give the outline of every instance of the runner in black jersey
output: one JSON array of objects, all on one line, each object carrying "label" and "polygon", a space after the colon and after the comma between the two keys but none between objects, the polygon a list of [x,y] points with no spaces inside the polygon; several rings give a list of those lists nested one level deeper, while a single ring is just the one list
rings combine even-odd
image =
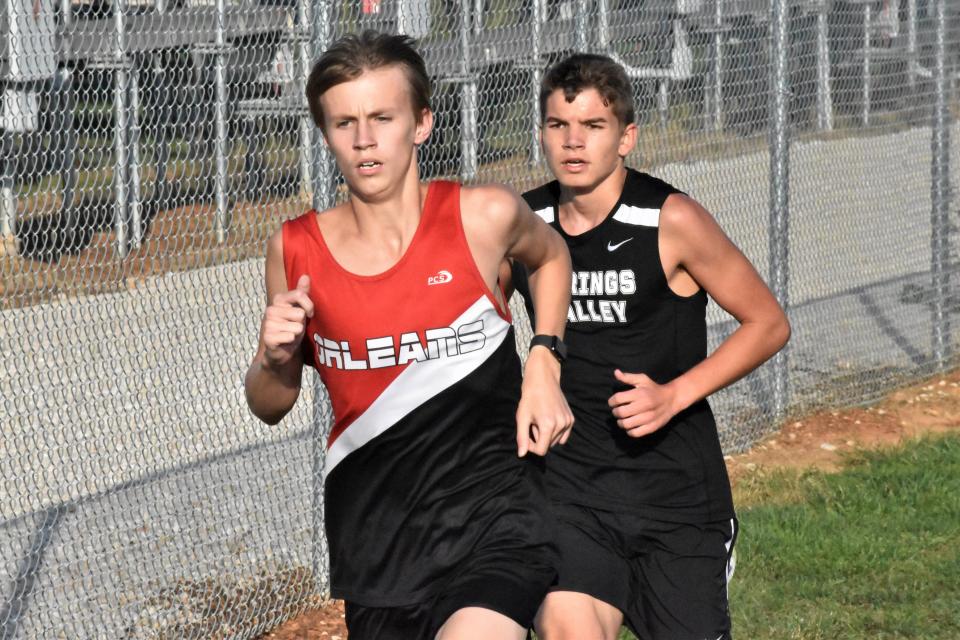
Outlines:
[{"label": "runner in black jersey", "polygon": [[[782,348],[791,332],[786,316],[756,271],[702,206],[664,181],[625,167],[624,160],[637,142],[629,81],[621,67],[603,56],[578,54],[558,63],[545,74],[540,95],[543,151],[556,180],[524,195],[533,210],[565,238],[573,260],[572,293],[566,332],[568,355],[560,383],[575,414],[575,425],[566,446],[555,448],[547,459],[547,488],[558,520],[561,557],[558,582],[538,613],[537,626],[541,638],[616,638],[623,622],[642,640],[712,640],[731,637],[726,590],[737,527],[731,492],[708,395],[742,377]],[[708,358],[705,309],[708,294],[741,324]],[[512,281],[531,307],[526,269],[514,263]]]}]

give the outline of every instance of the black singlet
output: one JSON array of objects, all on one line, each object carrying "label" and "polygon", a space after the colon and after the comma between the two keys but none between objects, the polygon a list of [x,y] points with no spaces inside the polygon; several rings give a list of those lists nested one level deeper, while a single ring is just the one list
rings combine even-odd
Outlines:
[{"label": "black singlet", "polygon": [[[705,315],[707,296],[702,289],[687,298],[674,293],[668,286],[659,255],[658,228],[660,210],[668,196],[679,191],[661,180],[629,169],[621,197],[600,225],[582,234],[570,237],[560,226],[558,217],[559,185],[555,181],[523,194],[530,207],[566,239],[573,265],[572,294],[565,339],[570,353],[560,380],[576,420],[568,444],[553,448],[547,458],[548,491],[554,501],[610,510],[626,510],[662,520],[678,522],[700,522],[730,519],[734,514],[730,488],[713,414],[707,400],[695,403],[653,434],[635,440],[618,427],[607,403],[611,394],[626,388],[614,378],[614,369],[644,373],[661,385],[675,378],[706,358],[707,340]],[[515,264],[512,277],[533,318],[526,271]]]}]

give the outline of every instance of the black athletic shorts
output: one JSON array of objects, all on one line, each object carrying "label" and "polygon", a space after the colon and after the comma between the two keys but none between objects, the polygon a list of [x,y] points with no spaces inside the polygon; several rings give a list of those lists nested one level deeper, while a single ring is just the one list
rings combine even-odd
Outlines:
[{"label": "black athletic shorts", "polygon": [[498,612],[516,621],[521,627],[529,628],[538,609],[555,578],[556,549],[548,545],[485,553],[472,558],[443,584],[434,597],[424,602],[402,607],[369,607],[345,602],[345,614],[349,640],[433,640],[440,629],[451,615],[464,607],[480,607]]},{"label": "black athletic shorts", "polygon": [[727,585],[733,571],[733,549],[737,534],[737,519],[703,524],[684,524],[651,520],[635,515],[596,510],[580,505],[555,505],[561,558],[557,583],[550,590],[581,592],[613,605],[624,614],[624,624],[641,640],[727,640],[731,638]]}]

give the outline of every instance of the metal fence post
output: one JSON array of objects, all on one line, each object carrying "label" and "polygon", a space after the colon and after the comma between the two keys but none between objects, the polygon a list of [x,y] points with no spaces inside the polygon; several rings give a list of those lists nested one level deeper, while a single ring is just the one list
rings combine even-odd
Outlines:
[{"label": "metal fence post", "polygon": [[464,181],[469,181],[475,177],[477,169],[478,141],[477,111],[478,107],[478,96],[476,79],[473,75],[470,52],[470,0],[462,0],[460,6],[460,28],[461,64],[460,68],[461,98],[461,176]]},{"label": "metal fence post", "polygon": [[[312,169],[310,173],[313,186],[312,207],[319,211],[329,207],[333,202],[332,175],[331,159],[320,131],[313,123],[308,104],[307,112],[303,116],[312,132]],[[324,52],[330,42],[332,13],[329,0],[311,0],[310,33],[312,55],[314,61]],[[310,64],[308,64],[307,74],[308,76]]]},{"label": "metal fence post", "polygon": [[721,0],[715,0],[714,10],[714,32],[713,47],[714,57],[712,91],[711,101],[713,110],[712,128],[716,131],[721,131],[724,127],[723,96],[723,69],[724,65],[723,50],[723,6]]},{"label": "metal fence post", "polygon": [[227,133],[226,49],[225,30],[226,0],[217,0],[216,5],[217,21],[214,46],[215,54],[215,184],[216,209],[215,218],[217,242],[221,243],[225,241],[230,222],[229,217],[227,161],[228,146]]},{"label": "metal fence post", "polygon": [[[310,432],[311,460],[311,523],[313,532],[312,539],[312,571],[319,593],[327,596],[329,587],[327,571],[328,563],[324,523],[324,495],[325,437],[324,405],[327,397],[325,389],[318,375],[313,374],[314,401]],[[310,176],[312,183],[312,205],[318,212],[333,205],[334,195],[332,184],[332,165],[329,151],[324,142],[320,131],[313,122],[308,108],[302,118],[307,121],[306,127],[311,130],[312,166]],[[330,43],[332,12],[329,0],[310,0],[309,26],[310,30],[310,47],[314,61],[322,54]],[[305,73],[309,74],[309,62]]]},{"label": "metal fence post", "polygon": [[818,126],[820,130],[833,130],[833,111],[830,72],[828,29],[828,17],[826,0],[820,0],[818,4],[817,17],[817,101]]},{"label": "metal fence post", "polygon": [[872,72],[871,66],[872,62],[871,39],[872,11],[871,5],[868,1],[864,3],[863,30],[863,59],[862,108],[861,121],[863,126],[866,127],[870,124]]},{"label": "metal fence post", "polygon": [[115,115],[114,130],[115,173],[113,177],[115,196],[115,230],[118,255],[122,258],[128,254],[128,231],[127,224],[129,197],[128,192],[128,164],[129,160],[128,145],[128,126],[127,122],[129,89],[128,84],[128,60],[126,54],[125,13],[125,0],[114,0],[113,7],[115,45],[113,57],[115,68],[114,106]]},{"label": "metal fence post", "polygon": [[76,227],[77,219],[73,204],[77,180],[77,172],[75,164],[76,138],[74,119],[75,97],[72,71],[67,67],[61,67],[57,74],[57,106],[60,113],[58,121],[61,139],[58,146],[62,154],[62,162],[60,166],[61,180],[61,195],[62,209],[66,218],[65,228],[70,235],[79,231]]},{"label": "metal fence post", "polygon": [[946,0],[935,0],[936,18],[935,60],[933,73],[935,95],[932,128],[931,154],[932,158],[931,173],[931,275],[934,294],[932,308],[932,353],[936,367],[940,369],[944,367],[950,355],[950,323],[946,302],[949,280],[949,264],[948,219],[951,194],[949,180],[949,117],[947,99],[946,28]]},{"label": "metal fence post", "polygon": [[128,130],[128,184],[130,223],[130,246],[134,249],[140,248],[143,237],[141,190],[140,187],[140,163],[139,144],[141,131],[139,121],[139,106],[140,102],[137,69],[137,65],[131,65],[129,79],[129,118],[127,122]]},{"label": "metal fence post", "polygon": [[914,97],[916,87],[917,71],[918,64],[917,55],[917,0],[908,0],[907,5],[907,42],[908,64],[908,84],[911,93],[911,97]]},{"label": "metal fence post", "polygon": [[[772,75],[770,94],[771,130],[770,135],[769,240],[769,277],[772,290],[782,307],[788,309],[789,243],[789,144],[788,117],[789,79],[787,62],[788,42],[788,13],[787,0],[773,0],[771,10],[772,57],[771,61]],[[788,402],[788,381],[787,354],[784,349],[773,358],[773,408],[775,417],[779,419],[784,415]]]},{"label": "metal fence post", "polygon": [[[0,244],[13,238],[16,227],[16,200],[14,190],[14,156],[13,151],[15,144],[14,133],[3,127],[0,131],[0,167],[2,167],[2,174],[0,174]],[[0,247],[0,254],[4,253],[2,247]]]},{"label": "metal fence post", "polygon": [[541,67],[542,32],[546,14],[545,0],[533,0],[532,13],[532,38],[531,57],[528,63],[530,72],[530,127],[529,150],[529,161],[531,165],[538,165],[541,160],[541,153],[539,135],[540,120],[539,105],[539,94],[543,71]]},{"label": "metal fence post", "polygon": [[[306,111],[308,107],[305,96],[306,79],[310,69],[310,6],[308,0],[297,0],[297,17],[295,29],[295,43],[296,49],[294,86],[296,87],[297,96]],[[311,173],[312,139],[312,123],[310,117],[303,113],[299,119],[299,148],[300,190],[301,194],[311,194],[313,186]]]},{"label": "metal fence post", "polygon": [[479,37],[483,31],[484,19],[484,0],[474,0],[474,5],[472,13],[472,30],[474,35]]},{"label": "metal fence post", "polygon": [[577,52],[586,52],[589,50],[588,23],[588,0],[577,0],[575,19],[575,44]]}]

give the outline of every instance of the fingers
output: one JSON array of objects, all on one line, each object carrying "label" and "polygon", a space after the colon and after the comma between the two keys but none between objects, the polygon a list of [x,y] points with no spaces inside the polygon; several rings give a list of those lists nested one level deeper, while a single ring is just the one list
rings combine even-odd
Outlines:
[{"label": "fingers", "polygon": [[305,326],[303,322],[292,321],[281,319],[271,319],[269,318],[265,320],[263,333],[265,346],[269,348],[274,348],[294,343],[300,339],[303,335]]},{"label": "fingers", "polygon": [[551,446],[565,443],[574,424],[574,417],[568,406],[564,405],[564,410],[558,418],[555,424],[551,441]]},{"label": "fingers", "polygon": [[302,274],[299,278],[297,283],[296,288],[304,292],[304,293],[309,294],[310,286],[310,277],[306,274]]},{"label": "fingers", "polygon": [[298,307],[303,310],[307,317],[312,317],[314,312],[314,306],[312,301],[308,294],[298,287],[284,293],[277,294],[274,298],[271,305],[273,307]]},{"label": "fingers", "polygon": [[517,416],[517,435],[516,433],[518,457],[523,457],[528,453],[530,446],[531,423],[529,415],[522,406],[518,409]]},{"label": "fingers", "polygon": [[627,435],[632,438],[642,438],[655,432],[660,428],[657,426],[647,424],[632,429],[626,430]]},{"label": "fingers", "polygon": [[546,456],[552,446],[565,443],[568,438],[573,422],[573,414],[568,411],[553,417],[536,418],[532,416],[526,419],[527,428],[523,430],[520,422],[518,422],[518,439],[522,430],[526,434],[526,451],[540,456]]},{"label": "fingers", "polygon": [[539,424],[533,423],[530,428],[531,438],[530,437],[529,450],[530,452],[540,456],[545,456],[550,448],[551,444],[552,429]]},{"label": "fingers", "polygon": [[632,386],[643,385],[652,381],[647,375],[640,373],[625,373],[619,369],[615,369],[614,374],[616,379],[621,382]]},{"label": "fingers", "polygon": [[295,342],[297,338],[296,334],[292,332],[275,332],[264,338],[264,345],[269,349],[275,349],[289,345]]},{"label": "fingers", "polygon": [[616,379],[631,386],[632,388],[613,394],[608,400],[609,407],[615,407],[635,401],[639,390],[649,386],[650,380],[645,374],[635,374],[625,373],[617,368],[614,372]]},{"label": "fingers", "polygon": [[299,277],[296,287],[286,292],[276,294],[264,313],[263,324],[263,335],[264,345],[271,350],[296,344],[303,336],[307,319],[313,316],[314,306],[309,294],[310,288],[310,277],[305,274]]},{"label": "fingers", "polygon": [[627,431],[653,423],[657,417],[653,411],[648,411],[644,412],[640,412],[616,419],[619,427]]},{"label": "fingers", "polygon": [[631,398],[621,404],[617,405],[612,408],[611,413],[617,418],[626,418],[654,410],[654,404],[647,398]]},{"label": "fingers", "polygon": [[309,276],[303,275],[299,280],[296,288],[281,294],[277,294],[265,311],[263,319],[263,341],[266,348],[271,351],[282,348],[288,348],[299,343],[305,332],[307,318],[311,316],[314,309],[313,304],[308,294],[310,281]]},{"label": "fingers", "polygon": [[284,293],[279,293],[274,296],[271,302],[271,307],[298,307],[304,311],[306,317],[313,317],[314,311],[314,307],[313,302],[309,295],[310,289],[310,279],[308,275],[304,274],[299,277],[296,287]]},{"label": "fingers", "polygon": [[265,312],[265,316],[266,320],[296,322],[302,324],[306,321],[307,315],[306,311],[302,308],[297,306],[271,305]]},{"label": "fingers", "polygon": [[300,294],[297,299],[297,303],[303,308],[308,317],[313,317],[314,311],[314,306],[312,300],[309,296],[310,288],[310,277],[304,273],[299,279],[295,290]]}]

